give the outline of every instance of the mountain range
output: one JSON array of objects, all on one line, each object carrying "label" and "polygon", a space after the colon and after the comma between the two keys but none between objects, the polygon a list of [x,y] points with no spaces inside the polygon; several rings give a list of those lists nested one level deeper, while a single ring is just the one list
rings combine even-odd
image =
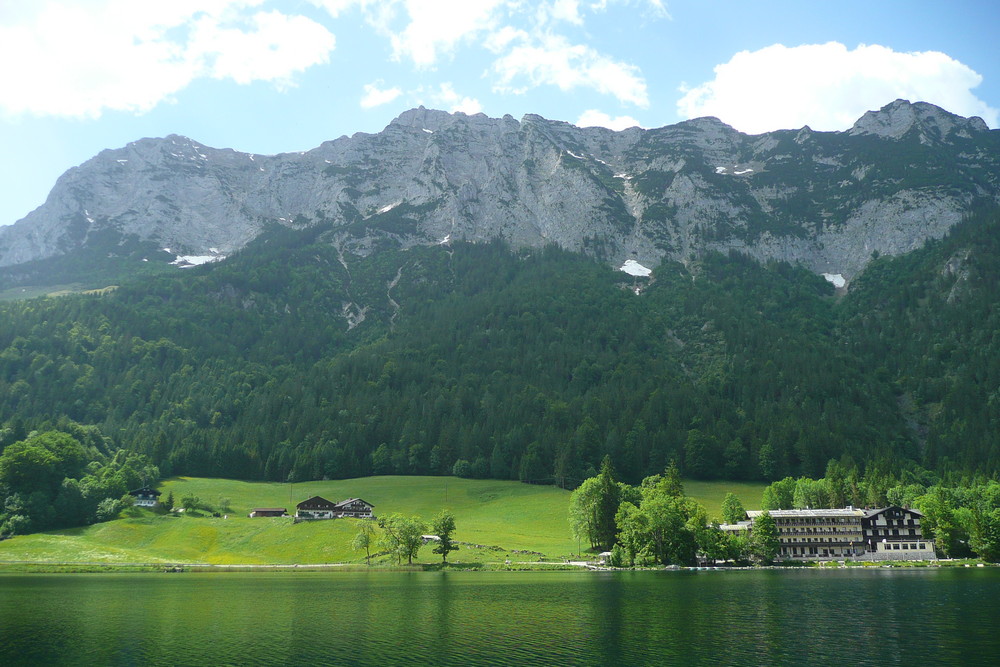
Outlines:
[{"label": "mountain range", "polygon": [[10,267],[94,248],[113,256],[140,245],[143,260],[184,264],[218,259],[239,250],[273,224],[299,229],[322,224],[330,228],[324,239],[345,254],[363,256],[382,248],[500,239],[517,248],[554,244],[620,266],[630,259],[650,269],[667,260],[686,262],[703,252],[736,250],[759,260],[788,261],[850,282],[878,254],[899,255],[941,236],[978,204],[1000,201],[1000,131],[990,130],[979,117],[963,118],[926,103],[899,100],[866,114],[845,132],[816,132],[807,127],[748,136],[713,118],[700,118],[654,130],[583,128],[535,116],[493,118],[417,108],[401,114],[379,133],[344,136],[306,152],[262,155],[212,148],[181,136],[140,140],[103,152],[60,177],[44,204],[15,224],[0,228],[0,267]]}]

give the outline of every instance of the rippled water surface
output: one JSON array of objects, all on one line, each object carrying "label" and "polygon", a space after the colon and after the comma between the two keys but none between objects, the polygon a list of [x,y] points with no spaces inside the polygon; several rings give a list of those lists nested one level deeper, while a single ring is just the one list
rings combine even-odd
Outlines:
[{"label": "rippled water surface", "polygon": [[229,573],[42,575],[0,575],[0,665],[222,665],[275,664],[312,665],[649,665],[1000,665],[1000,570],[991,569],[588,573],[580,572],[514,573]]}]

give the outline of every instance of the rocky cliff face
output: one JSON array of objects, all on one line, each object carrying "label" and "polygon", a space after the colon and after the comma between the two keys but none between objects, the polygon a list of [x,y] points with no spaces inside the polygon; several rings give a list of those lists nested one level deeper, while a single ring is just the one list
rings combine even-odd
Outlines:
[{"label": "rocky cliff face", "polygon": [[847,132],[779,131],[751,137],[711,117],[653,130],[582,128],[528,114],[521,120],[452,114],[420,108],[403,113],[380,133],[342,137],[304,153],[263,156],[209,148],[187,138],[142,139],[117,150],[108,150],[60,177],[45,203],[13,226],[0,228],[0,267],[65,254],[97,237],[153,241],[177,254],[225,254],[241,248],[271,223],[297,227],[325,223],[333,227],[328,239],[346,252],[365,255],[388,243],[405,246],[500,237],[519,247],[554,243],[620,264],[630,258],[652,267],[664,258],[684,260],[701,251],[735,249],[758,258],[797,261],[816,271],[854,276],[875,252],[898,255],[942,235],[974,205],[1000,202],[1000,131],[990,131],[980,118],[961,118],[931,105],[900,100],[867,114]]}]

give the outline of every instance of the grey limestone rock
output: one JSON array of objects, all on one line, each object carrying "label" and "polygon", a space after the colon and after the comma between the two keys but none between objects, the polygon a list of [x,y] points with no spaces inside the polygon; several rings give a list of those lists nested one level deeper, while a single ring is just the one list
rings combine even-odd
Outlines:
[{"label": "grey limestone rock", "polygon": [[404,112],[379,133],[342,137],[309,151],[266,156],[212,148],[180,136],[138,140],[122,148],[105,151],[61,176],[44,204],[14,225],[0,228],[0,267],[69,253],[99,237],[150,241],[181,255],[225,254],[238,250],[272,224],[299,227],[328,224],[326,238],[344,253],[367,254],[388,243],[400,246],[502,238],[516,246],[556,245],[594,254],[619,267],[628,258],[652,268],[665,259],[683,260],[707,250],[737,250],[763,260],[786,260],[849,278],[861,271],[874,253],[899,254],[947,232],[974,205],[1000,200],[1000,137],[977,118],[965,119],[928,104],[898,100],[875,112],[868,112],[847,132],[815,132],[807,127],[748,137],[715,118],[701,118],[653,130],[584,128],[535,116],[493,118],[419,108]]}]

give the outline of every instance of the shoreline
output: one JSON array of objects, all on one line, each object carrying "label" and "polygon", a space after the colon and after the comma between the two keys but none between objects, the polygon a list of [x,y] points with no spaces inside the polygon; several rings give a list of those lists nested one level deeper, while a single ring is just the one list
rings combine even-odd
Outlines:
[{"label": "shoreline", "polygon": [[999,567],[998,563],[987,563],[974,559],[942,560],[928,561],[818,561],[760,566],[665,566],[646,568],[613,568],[581,561],[563,562],[549,562],[527,561],[522,562],[416,563],[412,565],[369,565],[354,563],[317,563],[307,564],[285,563],[259,564],[59,562],[14,561],[0,561],[0,574],[72,574],[101,573],[278,572],[389,572],[401,573],[424,572],[554,572],[558,571],[623,572],[712,572],[777,570],[784,571],[823,571],[853,569],[934,569]]}]

